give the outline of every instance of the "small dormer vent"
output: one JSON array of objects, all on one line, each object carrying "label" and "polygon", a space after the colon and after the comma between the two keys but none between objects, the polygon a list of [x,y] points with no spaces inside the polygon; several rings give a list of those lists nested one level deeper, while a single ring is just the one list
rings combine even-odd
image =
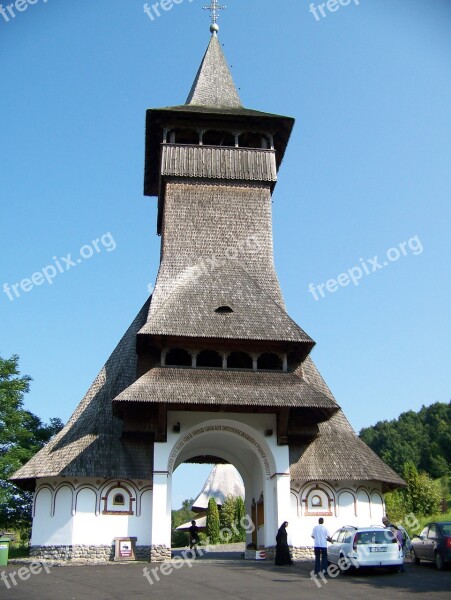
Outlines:
[{"label": "small dormer vent", "polygon": [[232,308],[229,306],[224,305],[219,307],[214,311],[218,314],[229,314],[234,312]]}]

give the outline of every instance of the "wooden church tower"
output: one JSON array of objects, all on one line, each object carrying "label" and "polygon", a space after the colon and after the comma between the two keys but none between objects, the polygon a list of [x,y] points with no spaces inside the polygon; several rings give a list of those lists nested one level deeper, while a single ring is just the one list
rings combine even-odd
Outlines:
[{"label": "wooden church tower", "polygon": [[183,462],[232,463],[239,471],[245,484],[247,512],[256,526],[247,541],[258,547],[274,547],[277,527],[288,519],[295,558],[311,554],[310,530],[322,514],[331,529],[346,524],[378,523],[384,513],[383,492],[404,483],[355,434],[309,356],[315,342],[287,315],[273,261],[271,198],[294,121],[290,118],[243,108],[218,40],[216,20],[217,3],[212,1],[213,19],[210,41],[185,105],[147,110],[144,194],[158,197],[158,232],[161,236],[161,262],[154,293],[144,305],[64,429],[12,478],[20,486],[35,490],[32,554],[39,557],[97,560],[111,560],[115,537],[136,537],[136,556],[156,561],[171,557],[171,484],[173,471]]}]

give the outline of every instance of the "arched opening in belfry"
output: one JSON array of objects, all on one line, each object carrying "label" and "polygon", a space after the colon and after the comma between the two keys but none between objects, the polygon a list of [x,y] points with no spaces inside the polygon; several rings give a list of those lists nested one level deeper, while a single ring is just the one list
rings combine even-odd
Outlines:
[{"label": "arched opening in belfry", "polygon": [[168,142],[170,143],[186,145],[199,145],[200,139],[200,135],[198,131],[192,129],[182,128],[177,128],[169,131],[168,138]]},{"label": "arched opening in belfry", "polygon": [[203,145],[212,146],[235,147],[235,137],[231,132],[210,130],[203,133],[202,140]]},{"label": "arched opening in belfry", "polygon": [[169,350],[166,354],[165,359],[165,366],[186,366],[188,367],[192,365],[192,357],[190,353],[186,350],[179,348],[174,348]]},{"label": "arched opening in belfry", "polygon": [[257,362],[257,370],[283,370],[283,360],[277,354],[273,353],[263,353],[258,357]]},{"label": "arched opening in belfry", "polygon": [[197,354],[196,361],[196,366],[199,368],[222,368],[223,364],[223,357],[216,351],[206,349],[208,350],[203,350]]},{"label": "arched opening in belfry", "polygon": [[269,147],[269,142],[268,138],[265,134],[253,132],[245,132],[239,135],[239,146],[243,148],[266,149]]},{"label": "arched opening in belfry", "polygon": [[232,369],[253,369],[253,359],[248,353],[240,351],[236,351],[229,354],[227,358],[227,368]]}]

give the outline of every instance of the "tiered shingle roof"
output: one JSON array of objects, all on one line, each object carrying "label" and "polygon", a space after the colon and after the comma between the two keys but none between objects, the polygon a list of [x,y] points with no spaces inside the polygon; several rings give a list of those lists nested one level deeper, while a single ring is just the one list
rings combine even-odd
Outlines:
[{"label": "tiered shingle roof", "polygon": [[117,396],[113,401],[117,405],[132,402],[201,405],[256,406],[275,407],[297,407],[325,409],[330,415],[338,410],[338,406],[334,400],[303,380],[296,373],[270,372],[260,372],[233,370],[163,367],[153,368]]},{"label": "tiered shingle roof", "polygon": [[[195,264],[185,270],[183,275],[174,280],[169,294],[158,303],[159,299],[155,293],[155,306],[151,306],[149,318],[139,333],[151,335],[170,335],[175,336],[282,341],[307,343],[309,349],[313,348],[314,342],[287,314],[283,308],[263,289],[238,261],[229,260],[224,264],[209,270],[206,262],[204,271]],[[233,312],[223,313],[214,312],[224,305],[230,307]]]},{"label": "tiered shingle roof", "polygon": [[152,480],[152,469],[153,444],[148,441],[122,438],[122,421],[112,415],[112,399],[136,380],[137,361],[136,346],[136,335],[146,318],[149,304],[147,301],[106,363],[64,428],[42,449],[29,461],[13,475],[12,480],[24,487],[32,487],[34,479],[57,476],[122,478]]},{"label": "tiered shingle roof", "polygon": [[[257,181],[211,181],[211,174],[220,175],[221,162],[230,158],[227,153],[198,153],[199,157],[217,161],[200,185],[193,170],[188,178],[167,166],[169,175],[164,183],[165,202],[160,200],[159,221],[163,231],[161,264],[154,296],[142,308],[63,430],[14,475],[12,480],[25,487],[32,487],[34,479],[59,476],[120,478],[152,480],[153,444],[151,436],[132,436],[132,428],[123,436],[123,423],[115,414],[121,415],[132,405],[176,405],[236,407],[242,410],[254,407],[287,415],[287,409],[295,408],[296,417],[279,439],[289,441],[291,478],[297,480],[353,480],[382,481],[387,488],[403,485],[403,481],[357,437],[308,355],[314,341],[287,315],[273,263],[271,208],[272,175]],[[181,123],[199,128],[219,125],[224,128],[272,132],[275,148],[270,150],[273,165],[280,166],[294,120],[243,108],[217,38],[213,35],[185,105],[149,111],[147,117],[145,194],[154,195],[160,188],[160,149],[164,131]],[[273,342],[288,350],[295,347],[300,367],[293,373],[168,367],[155,366],[138,378],[137,340],[142,341],[141,349],[156,340],[161,344],[164,336],[180,339],[213,338],[223,343],[255,342],[266,347]],[[253,167],[248,169],[252,176],[261,157],[255,153]],[[224,172],[235,173],[235,167],[230,160]],[[232,312],[216,313],[220,306],[229,306]],[[264,164],[260,172],[273,174]]]},{"label": "tiered shingle roof", "polygon": [[307,481],[381,481],[385,490],[405,485],[404,481],[389,467],[357,436],[341,410],[329,420],[318,424],[319,434],[314,440],[303,445],[290,445],[290,474],[292,480]]}]

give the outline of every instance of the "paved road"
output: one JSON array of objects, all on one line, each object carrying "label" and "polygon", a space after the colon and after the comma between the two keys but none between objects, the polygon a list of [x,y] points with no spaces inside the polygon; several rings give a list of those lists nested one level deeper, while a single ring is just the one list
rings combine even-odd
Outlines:
[{"label": "paved road", "polygon": [[[412,599],[412,593],[415,599],[449,600],[451,596],[451,570],[438,572],[432,564],[422,564],[418,566],[406,564],[406,573],[389,573],[385,571],[358,571],[331,579],[319,589],[310,576],[311,564],[299,563],[292,567],[278,567],[266,562],[237,560],[233,561],[209,560],[200,559],[190,566],[176,561],[177,570],[169,564],[165,567],[170,572],[164,573],[158,568],[156,575],[149,571],[150,583],[143,575],[143,568],[153,569],[157,566],[143,563],[53,567],[48,574],[43,570],[38,574],[22,571],[23,582],[16,573],[22,565],[11,565],[0,569],[0,598],[7,600],[133,600],[144,598],[171,600],[187,599],[204,600],[263,600],[269,599],[298,600],[305,598],[312,600],[358,600]],[[11,577],[14,573],[17,584],[13,585]]]}]

